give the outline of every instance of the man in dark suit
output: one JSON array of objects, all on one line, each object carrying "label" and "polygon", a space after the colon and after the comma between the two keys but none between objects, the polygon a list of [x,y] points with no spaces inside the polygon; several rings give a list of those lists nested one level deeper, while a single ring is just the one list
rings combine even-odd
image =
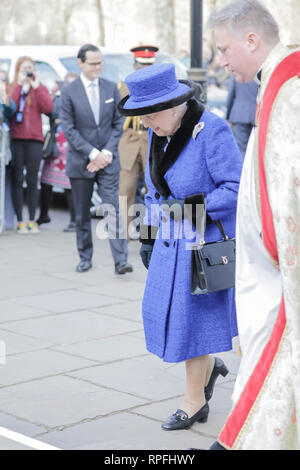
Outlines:
[{"label": "man in dark suit", "polygon": [[231,123],[233,132],[242,155],[244,157],[252,128],[255,123],[256,107],[256,101],[258,89],[258,85],[254,80],[247,83],[240,83],[232,76],[229,86],[227,101],[227,110],[226,119]]},{"label": "man in dark suit", "polygon": [[100,77],[102,62],[101,52],[97,46],[86,44],[80,48],[77,58],[81,73],[77,79],[62,89],[61,96],[61,117],[64,133],[68,143],[68,152],[66,172],[71,182],[76,219],[77,248],[81,259],[76,269],[79,273],[91,269],[93,249],[90,208],[94,185],[96,181],[101,199],[108,214],[108,233],[111,250],[115,265],[115,273],[122,274],[132,271],[132,267],[127,261],[127,242],[122,220],[119,214],[119,204],[118,199],[120,166],[118,150],[118,145],[122,133],[123,117],[117,112],[117,107],[120,97],[116,84]]}]

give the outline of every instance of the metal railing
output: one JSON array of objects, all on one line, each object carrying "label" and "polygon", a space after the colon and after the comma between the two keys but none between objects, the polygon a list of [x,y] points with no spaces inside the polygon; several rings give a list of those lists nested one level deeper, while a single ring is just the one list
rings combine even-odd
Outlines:
[{"label": "metal railing", "polygon": [[6,139],[5,131],[3,130],[1,124],[0,126],[0,234],[3,232],[5,224],[5,168],[6,164],[5,157],[5,137]]}]

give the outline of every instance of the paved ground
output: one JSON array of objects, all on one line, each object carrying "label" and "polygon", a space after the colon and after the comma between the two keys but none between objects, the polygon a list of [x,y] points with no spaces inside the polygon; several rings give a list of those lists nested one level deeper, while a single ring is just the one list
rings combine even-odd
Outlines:
[{"label": "paved ground", "polygon": [[220,354],[230,369],[230,375],[218,381],[210,406],[211,410],[207,424],[196,423],[190,430],[169,432],[161,430],[161,424],[179,405],[184,389],[184,365],[164,363],[145,349],[140,306],[147,274],[138,257],[139,242],[129,242],[129,261],[134,265],[134,273],[123,276],[114,275],[108,242],[95,240],[94,269],[82,274],[74,272],[78,259],[75,247],[75,234],[61,232],[69,218],[64,210],[56,209],[52,214],[53,223],[43,226],[40,235],[19,235],[8,230],[0,235],[0,427],[0,449],[34,448],[34,441],[18,439],[18,434],[63,449],[101,449],[110,450],[123,449],[178,450],[192,448],[207,449],[217,436],[230,409],[232,390],[240,358],[235,351]]}]

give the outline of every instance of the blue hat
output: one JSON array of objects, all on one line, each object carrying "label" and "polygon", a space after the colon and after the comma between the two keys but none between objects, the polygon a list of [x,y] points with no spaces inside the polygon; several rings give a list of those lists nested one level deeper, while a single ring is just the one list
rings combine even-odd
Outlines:
[{"label": "blue hat", "polygon": [[126,77],[125,81],[129,90],[129,95],[122,99],[118,105],[119,112],[123,115],[132,116],[149,114],[167,109],[172,108],[187,101],[195,94],[196,86],[189,81],[179,80],[176,77],[174,64],[155,64],[136,71]]}]

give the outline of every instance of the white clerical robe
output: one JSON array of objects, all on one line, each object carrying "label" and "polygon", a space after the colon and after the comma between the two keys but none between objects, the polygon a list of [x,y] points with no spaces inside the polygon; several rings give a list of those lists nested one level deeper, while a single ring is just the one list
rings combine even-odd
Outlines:
[{"label": "white clerical robe", "polygon": [[260,89],[261,113],[258,122],[259,127],[253,130],[245,158],[239,193],[237,221],[237,250],[236,293],[237,315],[242,358],[233,394],[233,408],[219,436],[219,441],[226,449],[247,450],[280,450],[300,449],[300,52],[291,55],[294,51],[278,43],[271,52],[262,67],[262,80]]}]

